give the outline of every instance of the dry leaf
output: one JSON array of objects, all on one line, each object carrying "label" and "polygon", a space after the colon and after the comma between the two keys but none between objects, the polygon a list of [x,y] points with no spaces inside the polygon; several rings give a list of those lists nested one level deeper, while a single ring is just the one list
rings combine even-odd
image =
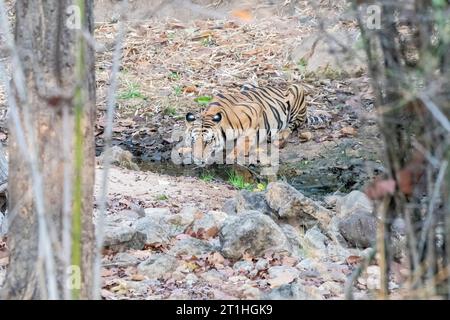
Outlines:
[{"label": "dry leaf", "polygon": [[242,259],[246,261],[253,261],[254,258],[255,257],[247,252],[246,251],[243,255]]},{"label": "dry leaf", "polygon": [[252,15],[250,11],[245,9],[243,10],[236,10],[232,11],[231,15],[234,17],[244,21],[251,21],[252,19]]},{"label": "dry leaf", "polygon": [[216,267],[216,266],[220,266],[222,267],[224,263],[225,259],[219,252],[213,252],[215,253],[210,254],[207,259],[210,264]]},{"label": "dry leaf", "polygon": [[113,298],[115,296],[114,293],[110,292],[109,290],[103,289],[101,291],[101,296],[104,298]]},{"label": "dry leaf", "polygon": [[5,258],[0,258],[0,266],[7,266],[9,263],[9,257],[3,257]]},{"label": "dry leaf", "polygon": [[214,238],[219,232],[219,230],[217,226],[212,226],[214,227],[207,229],[204,233],[204,235],[203,239],[205,239]]},{"label": "dry leaf", "polygon": [[352,255],[352,256],[347,257],[346,262],[349,265],[354,265],[362,261],[362,258],[359,256]]},{"label": "dry leaf", "polygon": [[198,89],[194,86],[186,86],[184,89],[184,93],[198,93]]},{"label": "dry leaf", "polygon": [[102,268],[101,273],[101,277],[107,277],[111,276],[115,274],[115,271],[112,269],[110,269]]},{"label": "dry leaf", "polygon": [[366,195],[371,199],[374,200],[378,200],[384,198],[386,195],[394,193],[396,185],[396,183],[393,179],[381,180],[378,179],[368,187],[365,191]]},{"label": "dry leaf", "polygon": [[357,131],[355,128],[348,126],[347,127],[343,127],[340,131],[342,135],[347,136],[352,136],[356,135]]},{"label": "dry leaf", "polygon": [[141,274],[133,274],[131,278],[131,280],[136,281],[141,281],[145,280],[145,276]]},{"label": "dry leaf", "polygon": [[308,132],[302,132],[299,134],[299,138],[301,142],[305,142],[309,141],[313,138],[313,134],[312,133],[307,131]]},{"label": "dry leaf", "polygon": [[282,265],[293,267],[298,261],[298,259],[293,257],[287,256],[283,256],[282,259]]}]

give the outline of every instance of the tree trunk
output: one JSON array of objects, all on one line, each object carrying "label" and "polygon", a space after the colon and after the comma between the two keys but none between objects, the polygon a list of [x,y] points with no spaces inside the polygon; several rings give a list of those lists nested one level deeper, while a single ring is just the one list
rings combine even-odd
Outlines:
[{"label": "tree trunk", "polygon": [[[46,1],[16,0],[15,42],[24,73],[26,95],[25,99],[20,97],[20,88],[14,87],[19,116],[26,142],[25,155],[17,131],[17,125],[10,120],[9,127],[9,181],[8,186],[9,204],[8,217],[9,221],[8,244],[10,251],[10,263],[3,291],[1,297],[8,299],[29,299],[70,298],[67,286],[72,270],[70,266],[70,224],[72,212],[72,191],[74,187],[74,150],[75,146],[74,129],[75,118],[74,95],[76,85],[80,83],[83,100],[82,118],[83,154],[83,168],[81,180],[82,196],[81,209],[82,217],[80,297],[86,299],[92,297],[92,275],[95,245],[92,216],[95,161],[94,136],[93,130],[95,122],[95,61],[93,49],[83,44],[84,56],[84,78],[77,81],[75,77],[77,43],[80,33],[76,26],[78,12],[72,0],[50,0]],[[51,253],[55,266],[56,294],[51,292],[48,261],[44,258],[45,246],[42,242],[44,233],[50,237]],[[84,0],[85,10],[84,29],[91,33],[93,29],[92,0]],[[47,228],[42,229],[42,215],[39,219],[39,199],[43,201],[42,206]],[[42,179],[36,179],[30,160],[34,163]]]}]

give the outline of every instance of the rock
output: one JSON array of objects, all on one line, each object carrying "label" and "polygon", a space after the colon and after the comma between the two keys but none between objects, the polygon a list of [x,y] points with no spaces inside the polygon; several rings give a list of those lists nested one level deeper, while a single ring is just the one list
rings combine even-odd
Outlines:
[{"label": "rock", "polygon": [[259,258],[255,265],[255,269],[259,271],[266,270],[269,266],[269,264],[267,260],[263,258]]},{"label": "rock", "polygon": [[0,237],[3,237],[7,232],[7,221],[6,216],[2,213],[0,211]]},{"label": "rock", "polygon": [[272,279],[288,276],[294,279],[298,278],[299,274],[299,270],[293,267],[285,266],[281,265],[283,266],[274,266],[269,268],[268,271],[269,278]]},{"label": "rock", "polygon": [[114,250],[120,251],[128,249],[141,249],[144,247],[146,238],[143,234],[137,232],[134,220],[126,217],[122,217],[113,215],[115,216],[106,216],[104,222],[104,246],[110,248]]},{"label": "rock", "polygon": [[261,291],[257,288],[254,287],[249,284],[244,284],[241,289],[243,298],[247,300],[259,300],[261,297]]},{"label": "rock", "polygon": [[208,238],[215,237],[219,231],[223,223],[228,215],[226,213],[217,211],[211,211],[205,214],[202,214],[201,218],[194,220],[191,230],[196,234],[203,236],[201,238],[207,239]]},{"label": "rock", "polygon": [[343,285],[334,281],[325,281],[319,288],[319,290],[325,291],[334,296],[339,296],[343,294],[344,289]]},{"label": "rock", "polygon": [[125,252],[120,252],[116,254],[113,261],[118,264],[122,266],[122,265],[125,266],[137,265],[139,263],[139,259],[135,256],[129,253]]},{"label": "rock", "polygon": [[236,209],[237,213],[253,210],[258,211],[262,213],[270,216],[273,218],[277,218],[276,216],[268,205],[266,201],[265,194],[264,192],[254,192],[246,190],[241,190],[236,197]]},{"label": "rock", "polygon": [[324,198],[324,202],[326,206],[332,208],[336,207],[336,206],[338,202],[342,197],[343,196],[335,195],[329,195]]},{"label": "rock", "polygon": [[232,199],[227,199],[224,203],[223,208],[222,206],[222,211],[230,215],[235,215],[237,212],[237,200],[234,198],[230,198]]},{"label": "rock", "polygon": [[200,212],[197,208],[191,207],[184,207],[179,214],[170,214],[165,217],[165,221],[171,225],[170,232],[171,236],[175,236],[179,234],[184,233],[188,227],[192,225],[195,219],[195,215]]},{"label": "rock", "polygon": [[217,283],[222,281],[225,280],[225,275],[214,269],[211,269],[199,275],[204,279],[204,280],[210,283]]},{"label": "rock", "polygon": [[372,201],[363,193],[356,190],[351,192],[337,201],[337,205],[336,209],[339,217],[344,218],[349,216],[353,214],[357,211],[362,212],[372,213],[374,209]]},{"label": "rock", "polygon": [[326,243],[328,239],[320,230],[317,226],[314,226],[314,227],[306,231],[304,238],[305,247],[306,245],[309,249],[320,250],[325,250],[326,248]]},{"label": "rock", "polygon": [[1,288],[4,282],[6,275],[6,268],[0,267],[0,288]]},{"label": "rock", "polygon": [[331,261],[336,262],[344,262],[348,257],[352,255],[359,256],[359,252],[355,253],[354,253],[338,244],[334,244],[330,243],[332,244],[328,244],[326,252],[327,252],[327,256]]},{"label": "rock", "polygon": [[301,270],[314,270],[315,268],[316,263],[310,258],[305,258],[298,263],[296,267]]},{"label": "rock", "polygon": [[188,292],[182,289],[174,289],[168,298],[168,300],[190,300],[192,299]]},{"label": "rock", "polygon": [[[119,146],[113,146],[111,149],[110,163],[114,165],[122,167],[133,170],[139,170],[139,168],[133,161],[133,155],[129,151],[121,149]],[[103,152],[97,159],[99,165],[104,165],[104,163],[105,153]]]},{"label": "rock", "polygon": [[272,290],[267,294],[263,296],[263,300],[311,300],[315,299],[304,290],[304,286],[299,285],[298,283],[294,282],[295,283],[281,285],[281,286],[277,288]]},{"label": "rock", "polygon": [[269,217],[257,211],[248,211],[236,216],[230,217],[225,220],[224,224],[219,233],[222,253],[224,257],[238,259],[246,252],[254,256],[260,256],[270,250],[276,252],[290,253],[291,248],[287,239],[279,226]]},{"label": "rock", "polygon": [[140,234],[145,238],[145,245],[164,244],[168,244],[170,240],[169,226],[167,226],[167,223],[163,223],[164,218],[160,219],[160,217],[156,216],[152,216],[152,214],[139,219],[136,223],[136,231]]},{"label": "rock", "polygon": [[250,261],[237,261],[233,266],[233,268],[236,272],[246,274],[251,272],[254,268],[254,264]]},{"label": "rock", "polygon": [[333,242],[342,246],[347,247],[348,245],[347,241],[345,239],[342,235],[339,229],[339,224],[341,221],[340,217],[334,216],[331,220],[328,226],[327,233],[327,234]]},{"label": "rock", "polygon": [[191,237],[178,240],[174,245],[169,251],[168,253],[175,256],[183,255],[192,256],[197,256],[214,251],[216,250],[209,242]]},{"label": "rock", "polygon": [[177,267],[179,262],[174,256],[167,254],[157,253],[138,265],[138,271],[142,274],[146,276],[151,279],[165,278],[175,271]]},{"label": "rock", "polygon": [[311,227],[319,222],[322,226],[326,227],[329,223],[332,215],[330,211],[305,196],[287,183],[281,182],[272,182],[267,186],[266,196],[266,200],[270,208],[281,218],[296,218],[303,225],[307,227]]},{"label": "rock", "polygon": [[366,211],[362,211],[358,210],[345,218],[339,222],[338,226],[340,232],[347,242],[351,246],[359,248],[366,248],[371,246],[376,241],[377,219],[373,214]]},{"label": "rock", "polygon": [[[363,62],[365,57],[364,52],[358,44],[360,36],[359,32],[351,30],[340,31],[333,31],[332,37],[336,41],[328,41],[326,37],[322,34],[314,33],[309,36],[305,37],[301,43],[294,47],[291,54],[294,61],[301,61],[303,57],[308,57],[304,64],[305,71],[317,73],[324,72],[333,72],[337,74],[341,73],[358,76],[364,70],[368,67]],[[344,43],[351,50],[343,50],[338,44]]]},{"label": "rock", "polygon": [[160,217],[162,218],[171,214],[169,209],[167,208],[145,208],[144,211],[145,216]]},{"label": "rock", "polygon": [[292,225],[283,223],[284,224],[279,224],[280,227],[289,241],[292,251],[292,255],[296,257],[301,257],[304,255],[303,254],[300,235],[296,228],[295,229]]},{"label": "rock", "polygon": [[406,249],[407,243],[405,222],[402,218],[398,217],[392,222],[391,233],[391,249],[395,260],[400,262],[402,259],[406,258]]},{"label": "rock", "polygon": [[198,278],[195,274],[189,273],[187,276],[186,274],[185,281],[188,286],[192,286],[196,283],[198,282]]},{"label": "rock", "polygon": [[367,275],[366,283],[367,289],[371,290],[380,289],[380,279],[381,275],[380,268],[379,266],[372,265],[367,267],[366,271]]}]

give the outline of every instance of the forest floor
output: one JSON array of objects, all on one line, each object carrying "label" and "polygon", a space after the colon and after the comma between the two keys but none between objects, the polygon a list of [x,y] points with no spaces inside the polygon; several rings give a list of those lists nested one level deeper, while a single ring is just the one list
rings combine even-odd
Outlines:
[{"label": "forest floor", "polygon": [[[197,219],[212,211],[219,212],[226,201],[237,196],[240,187],[228,181],[227,176],[219,173],[222,168],[200,170],[173,166],[170,162],[170,153],[175,143],[172,137],[175,131],[183,129],[185,112],[202,107],[202,98],[250,83],[265,85],[283,86],[287,83],[301,83],[308,92],[307,102],[312,112],[325,113],[333,119],[329,126],[319,129],[302,128],[292,136],[280,155],[281,165],[278,177],[321,204],[331,195],[341,195],[363,188],[368,180],[382,170],[380,159],[381,143],[376,125],[369,79],[365,70],[356,25],[353,20],[336,19],[345,12],[345,7],[338,2],[315,10],[302,2],[294,16],[283,15],[258,18],[244,10],[223,19],[178,19],[164,17],[130,23],[126,37],[118,92],[113,144],[131,152],[138,167],[112,167],[109,178],[108,214],[112,216],[126,215],[129,210],[168,209],[171,215],[180,215],[187,208],[195,208]],[[274,255],[247,257],[240,261],[231,261],[214,250],[192,257],[180,256],[175,272],[169,270],[158,279],[150,279],[135,266],[153,255],[166,253],[178,242],[195,235],[186,231],[164,244],[118,253],[113,250],[105,250],[102,273],[104,279],[103,298],[108,299],[224,299],[260,298],[283,285],[292,283],[294,278],[306,288],[307,297],[317,299],[343,299],[345,278],[354,270],[354,263],[345,258],[334,261],[310,252],[298,259],[289,259]],[[107,90],[113,49],[118,27],[115,21],[96,22],[95,37],[104,50],[96,55],[98,116],[96,127],[97,156],[102,152]],[[280,284],[269,281],[268,269],[275,266],[295,267],[302,271],[293,278],[283,273],[275,278]],[[361,280],[357,288],[360,298],[370,297],[365,280]],[[318,27],[321,17],[337,18],[326,27],[326,33]],[[363,250],[348,249],[348,257],[361,257]],[[268,265],[256,273],[251,273],[260,259]],[[1,127],[0,141],[7,142],[7,130]],[[213,245],[220,240],[215,233],[208,241]],[[100,181],[97,177],[96,194],[99,195]],[[4,104],[4,97],[0,88],[0,105]],[[290,297],[280,293],[272,298]],[[341,50],[342,42],[351,50]],[[102,168],[100,164],[97,170],[98,178]],[[128,260],[123,265],[120,259]],[[253,187],[258,188],[256,179]]]},{"label": "forest floor", "polygon": [[[281,163],[278,179],[287,181],[321,204],[328,195],[345,193],[363,188],[368,179],[382,170],[380,159],[381,142],[379,138],[373,111],[373,99],[361,52],[356,26],[353,21],[341,20],[327,28],[328,37],[317,28],[321,16],[336,17],[345,9],[337,4],[317,12],[306,6],[294,16],[273,16],[245,22],[238,19],[213,20],[201,19],[184,21],[168,18],[161,18],[144,23],[131,24],[125,43],[117,106],[118,110],[114,132],[114,144],[130,151],[139,165],[140,171],[114,168],[110,177],[109,214],[119,214],[136,206],[143,208],[170,209],[171,214],[178,215],[185,209],[195,207],[200,218],[212,211],[221,210],[225,200],[234,198],[239,190],[228,181],[222,167],[201,169],[181,168],[170,164],[170,153],[174,145],[172,134],[177,130],[183,130],[185,112],[202,107],[202,98],[250,83],[265,85],[283,86],[287,83],[301,83],[308,91],[308,104],[312,112],[325,113],[333,119],[329,127],[313,130],[304,128],[292,136],[280,155]],[[106,255],[104,272],[105,286],[103,292],[106,299],[186,299],[225,298],[236,299],[261,298],[272,291],[267,270],[272,266],[293,266],[299,262],[271,256],[233,261],[223,258],[219,252],[214,251],[193,256],[178,257],[180,265],[174,273],[168,269],[159,280],[149,279],[135,266],[121,266],[114,252]],[[320,276],[303,271],[299,281],[304,285],[308,299],[343,299],[344,278],[355,268],[344,259],[336,261],[326,258],[316,260],[303,257],[304,266],[313,261],[306,269],[315,270]],[[110,49],[98,55],[97,72],[99,112],[97,145],[99,153],[103,146],[102,136],[106,95],[113,43],[118,25],[114,23],[102,23],[96,27],[96,40]],[[168,252],[189,233],[176,236],[171,243],[141,250],[128,250],[126,259],[143,261],[155,254]],[[268,263],[267,268],[256,275],[250,272],[260,260]],[[361,280],[357,289],[360,298],[368,297],[365,280]],[[293,294],[275,292],[271,298],[306,298]],[[351,49],[346,53],[335,43],[344,43]],[[288,277],[280,284],[289,284],[293,280]],[[361,250],[347,256],[360,257]],[[216,235],[208,240],[213,243],[219,241]]]}]

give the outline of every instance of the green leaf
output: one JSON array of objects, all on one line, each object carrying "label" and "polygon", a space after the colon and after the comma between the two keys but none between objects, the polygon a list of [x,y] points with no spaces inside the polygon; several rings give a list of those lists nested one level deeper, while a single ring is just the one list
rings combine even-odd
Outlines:
[{"label": "green leaf", "polygon": [[200,96],[193,100],[196,102],[200,105],[207,105],[211,102],[212,98],[213,97],[207,96]]}]

